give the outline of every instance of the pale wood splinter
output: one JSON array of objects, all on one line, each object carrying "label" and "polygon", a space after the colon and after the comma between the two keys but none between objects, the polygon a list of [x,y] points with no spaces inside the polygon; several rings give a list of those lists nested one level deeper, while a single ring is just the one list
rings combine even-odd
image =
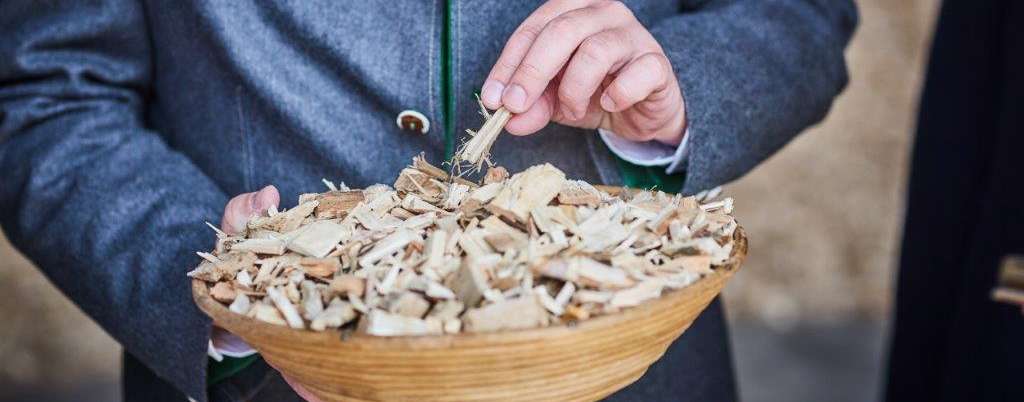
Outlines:
[{"label": "pale wood splinter", "polygon": [[466,162],[470,164],[477,170],[481,169],[484,162],[489,157],[490,149],[508,122],[512,115],[506,108],[502,107],[497,110],[487,119],[482,127],[467,141],[462,146],[455,155],[455,165],[462,162]]}]

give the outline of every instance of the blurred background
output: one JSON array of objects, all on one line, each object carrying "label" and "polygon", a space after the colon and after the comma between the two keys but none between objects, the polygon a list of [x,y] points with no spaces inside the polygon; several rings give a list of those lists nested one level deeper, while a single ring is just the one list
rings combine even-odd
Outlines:
[{"label": "blurred background", "polygon": [[[725,291],[741,399],[751,402],[780,401],[877,401],[882,378],[887,327],[901,227],[905,183],[919,91],[939,0],[858,0],[861,23],[847,52],[851,81],[823,123],[811,129],[750,174],[725,189],[738,200],[736,214],[751,236],[751,250],[746,266]],[[119,401],[120,346],[67,299],[0,236],[0,395],[0,401]]]}]

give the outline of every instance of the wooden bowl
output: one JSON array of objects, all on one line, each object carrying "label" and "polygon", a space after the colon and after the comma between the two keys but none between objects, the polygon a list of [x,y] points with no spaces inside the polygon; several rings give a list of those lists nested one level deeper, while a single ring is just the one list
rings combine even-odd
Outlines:
[{"label": "wooden bowl", "polygon": [[292,329],[262,322],[232,312],[209,296],[208,284],[197,280],[193,282],[194,299],[200,308],[219,326],[239,336],[260,352],[269,363],[305,386],[324,401],[590,401],[602,398],[636,381],[696,319],[740,267],[747,253],[747,240],[743,228],[737,228],[732,256],[728,263],[688,287],[664,293],[660,298],[620,312],[583,321],[576,324],[496,333],[408,337],[378,337],[360,334],[343,334],[338,330],[322,332]]}]

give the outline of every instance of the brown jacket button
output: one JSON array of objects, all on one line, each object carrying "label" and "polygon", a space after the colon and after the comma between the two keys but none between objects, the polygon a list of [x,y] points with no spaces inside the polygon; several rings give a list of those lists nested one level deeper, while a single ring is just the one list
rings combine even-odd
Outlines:
[{"label": "brown jacket button", "polygon": [[397,116],[396,123],[401,129],[417,132],[425,134],[429,131],[430,123],[426,116],[419,112],[414,110],[404,110]]}]

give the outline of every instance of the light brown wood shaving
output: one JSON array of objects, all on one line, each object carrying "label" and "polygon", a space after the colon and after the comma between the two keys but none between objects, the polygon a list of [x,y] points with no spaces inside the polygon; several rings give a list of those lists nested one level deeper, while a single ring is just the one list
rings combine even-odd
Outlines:
[{"label": "light brown wood shaving", "polygon": [[585,182],[566,179],[565,174],[548,163],[511,175],[501,167],[491,167],[480,184],[449,176],[445,171],[428,164],[421,154],[399,174],[394,186],[376,185],[360,191],[336,186],[322,194],[303,194],[296,207],[250,219],[243,234],[232,236],[218,230],[215,251],[199,253],[202,262],[188,275],[210,283],[212,297],[236,313],[277,325],[321,331],[350,325],[365,333],[381,336],[425,335],[498,331],[547,326],[588,319],[638,305],[695,282],[727,261],[733,249],[732,236],[736,228],[732,198],[714,199],[720,189],[698,197],[685,197],[650,191],[628,192],[613,196]]}]

